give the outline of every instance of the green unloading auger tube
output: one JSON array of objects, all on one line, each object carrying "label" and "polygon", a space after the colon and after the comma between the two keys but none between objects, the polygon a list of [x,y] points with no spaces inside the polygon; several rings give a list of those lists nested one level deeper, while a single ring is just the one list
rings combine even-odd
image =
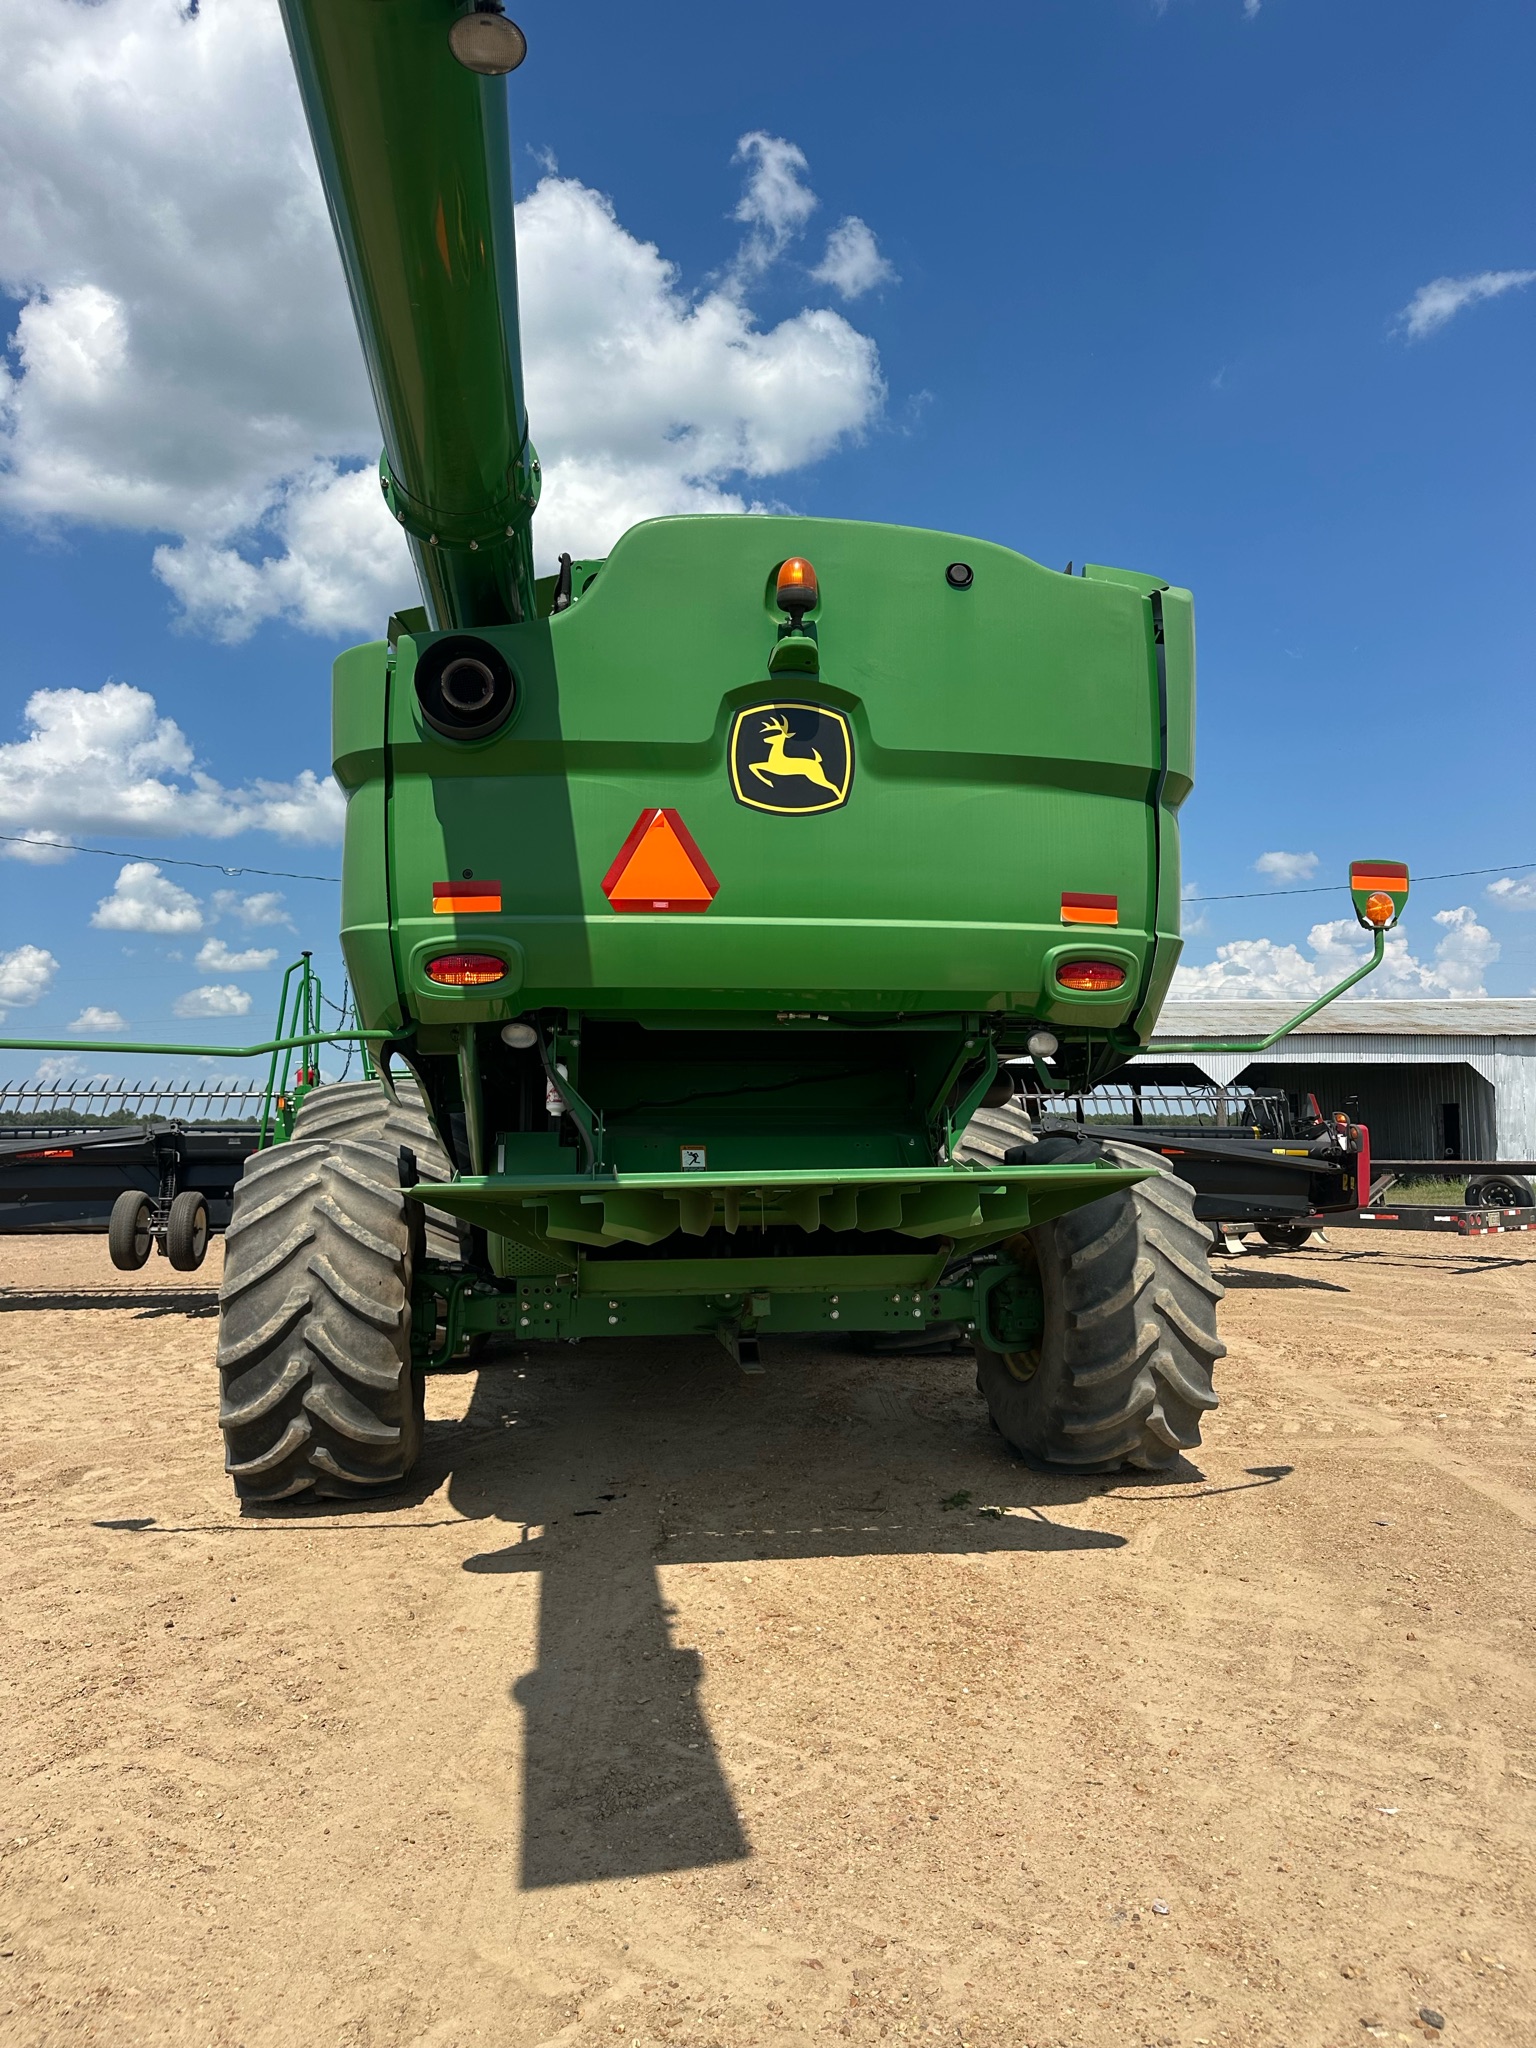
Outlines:
[{"label": "green unloading auger tube", "polygon": [[530,618],[534,611],[530,524],[539,489],[539,465],[528,438],[520,359],[510,153],[504,78],[477,75],[449,57],[446,36],[458,10],[440,0],[281,0],[295,67],[385,439],[381,476],[386,500],[408,539],[434,628],[489,626]]}]

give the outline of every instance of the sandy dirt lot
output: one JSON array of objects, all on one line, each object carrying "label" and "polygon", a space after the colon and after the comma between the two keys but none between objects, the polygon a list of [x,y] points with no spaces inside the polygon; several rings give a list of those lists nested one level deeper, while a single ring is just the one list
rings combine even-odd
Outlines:
[{"label": "sandy dirt lot", "polygon": [[538,1347],[432,1383],[422,1481],[398,1506],[240,1516],[221,1472],[213,1370],[215,1273],[113,1275],[101,1240],[5,1241],[0,1312],[5,1464],[0,1614],[0,2042],[114,2048],[515,2048],[936,2040],[982,2048],[1330,2048],[1373,2040],[1525,2048],[1536,2039],[1536,1725],[1531,1548],[1536,1519],[1536,1243],[1415,1237],[1361,1244],[1358,1231],[1302,1253],[1226,1262],[1224,1397],[1198,1461],[1167,1484],[1035,1476],[990,1433],[963,1360],[886,1359],[773,1343],[755,1381],[703,1344]]}]

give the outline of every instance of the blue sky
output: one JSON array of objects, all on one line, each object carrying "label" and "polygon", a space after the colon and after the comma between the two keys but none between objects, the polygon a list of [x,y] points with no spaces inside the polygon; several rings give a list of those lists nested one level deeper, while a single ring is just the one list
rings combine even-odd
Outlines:
[{"label": "blue sky", "polygon": [[[1195,591],[1200,651],[1199,782],[1185,813],[1185,872],[1199,894],[1253,897],[1191,907],[1193,989],[1305,994],[1345,959],[1344,894],[1276,894],[1335,882],[1357,852],[1406,857],[1417,872],[1496,870],[1416,888],[1391,988],[1429,993],[1536,991],[1536,819],[1531,815],[1531,566],[1536,263],[1527,96],[1536,38],[1529,7],[1280,0],[1062,0],[941,12],[904,6],[514,5],[532,52],[513,84],[534,432],[552,478],[541,546],[601,543],[644,512],[752,502],[946,528],[999,540],[1054,566],[1086,558],[1154,571]],[[136,856],[334,875],[334,812],[322,785],[330,659],[410,593],[361,473],[376,438],[267,0],[206,0],[193,23],[169,0],[5,0],[0,255],[11,377],[0,483],[9,680],[0,711],[0,832],[52,833]],[[139,1037],[264,1036],[282,961],[309,944],[339,980],[329,885],[171,866],[119,880],[122,860],[3,861],[0,987],[9,1035],[60,1034],[91,1005]],[[618,321],[630,369],[600,390],[579,372]],[[60,697],[30,741],[23,708],[36,690]],[[87,50],[100,86],[66,90]]]}]

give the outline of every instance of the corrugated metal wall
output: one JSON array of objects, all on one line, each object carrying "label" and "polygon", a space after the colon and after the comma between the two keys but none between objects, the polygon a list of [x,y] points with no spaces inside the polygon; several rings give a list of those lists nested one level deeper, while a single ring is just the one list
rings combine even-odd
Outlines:
[{"label": "corrugated metal wall", "polygon": [[[1287,1061],[1271,1064],[1260,1061],[1243,1069],[1238,1084],[1315,1094],[1325,1114],[1348,1108],[1351,1119],[1368,1125],[1373,1153],[1382,1157],[1490,1159],[1497,1157],[1494,1089],[1469,1065],[1458,1063],[1348,1064]],[[1447,1154],[1448,1128],[1459,1121],[1459,1149]],[[1447,1105],[1454,1106],[1457,1116],[1447,1119]]]}]

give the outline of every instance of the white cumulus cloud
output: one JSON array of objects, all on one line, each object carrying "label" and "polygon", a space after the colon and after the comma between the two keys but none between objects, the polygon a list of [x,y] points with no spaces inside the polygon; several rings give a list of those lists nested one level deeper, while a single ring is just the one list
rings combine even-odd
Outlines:
[{"label": "white cumulus cloud", "polygon": [[1445,935],[1436,946],[1434,972],[1446,992],[1453,995],[1478,996],[1486,994],[1482,979],[1484,972],[1500,958],[1501,947],[1470,906],[1460,906],[1434,913],[1434,922],[1443,928]]},{"label": "white cumulus cloud", "polygon": [[[48,992],[58,968],[58,961],[49,950],[30,944],[25,944],[0,954],[0,1005],[24,1008],[35,1003]],[[4,1019],[7,1010],[0,1006],[0,1022]]]},{"label": "white cumulus cloud", "polygon": [[1315,852],[1294,853],[1281,851],[1270,851],[1260,855],[1254,864],[1255,870],[1276,883],[1291,884],[1307,880],[1318,870],[1319,858]]},{"label": "white cumulus cloud", "polygon": [[118,1010],[89,1004],[66,1028],[70,1033],[97,1038],[118,1033],[125,1029],[127,1020]]},{"label": "white cumulus cloud", "polygon": [[118,875],[112,892],[98,903],[90,921],[94,927],[107,930],[165,935],[195,933],[203,928],[203,911],[197,898],[167,878],[156,864],[147,860],[126,863]]},{"label": "white cumulus cloud", "polygon": [[38,829],[25,834],[0,840],[0,856],[38,865],[49,865],[67,861],[75,850],[65,835],[50,830]]},{"label": "white cumulus cloud", "polygon": [[285,898],[281,891],[262,891],[242,896],[235,890],[221,889],[214,892],[211,903],[214,916],[231,916],[247,928],[286,926],[292,928],[292,921],[284,908]]},{"label": "white cumulus cloud", "polygon": [[756,130],[739,138],[734,161],[747,167],[746,185],[733,217],[749,226],[749,235],[737,259],[738,272],[761,272],[778,259],[789,241],[801,232],[820,202],[805,182],[809,161],[797,144]]},{"label": "white cumulus cloud", "polygon": [[[156,569],[193,624],[231,641],[276,618],[322,632],[377,631],[390,609],[416,601],[414,574],[376,486],[378,431],[276,6],[243,0],[96,0],[92,5],[0,3],[0,283],[22,302],[0,384],[0,503],[34,524],[80,521],[153,535]],[[743,247],[712,288],[691,291],[659,250],[627,233],[604,196],[549,174],[518,207],[526,380],[546,489],[535,536],[542,565],[559,550],[601,554],[633,520],[667,512],[748,510],[760,479],[787,475],[870,424],[885,399],[874,343],[830,310],[805,310],[764,329],[745,306],[745,294],[803,230],[817,203],[800,148],[761,131],[741,138]],[[841,275],[858,282],[858,250],[848,246]]]},{"label": "white cumulus cloud", "polygon": [[1494,270],[1454,277],[1442,276],[1421,287],[1399,314],[1397,324],[1410,340],[1422,339],[1443,327],[1467,306],[1526,286],[1536,279],[1536,269]]},{"label": "white cumulus cloud", "polygon": [[1501,877],[1487,886],[1485,893],[1498,908],[1521,911],[1536,910],[1536,879],[1529,877],[1519,880],[1509,877]]},{"label": "white cumulus cloud", "polygon": [[278,953],[276,948],[254,948],[232,951],[221,938],[214,936],[206,940],[195,957],[195,964],[200,968],[214,972],[237,973],[265,970],[277,960]]},{"label": "white cumulus cloud", "polygon": [[174,720],[159,715],[153,695],[124,682],[109,682],[96,691],[71,688],[37,690],[25,701],[26,738],[0,745],[0,825],[60,847],[67,832],[123,831],[160,836],[193,833],[222,838],[257,828],[291,841],[318,843],[339,840],[345,800],[332,779],[304,769],[292,782],[257,780],[245,788],[226,788],[198,766],[191,744]]},{"label": "white cumulus cloud", "polygon": [[[1307,938],[1307,951],[1264,938],[1219,944],[1214,961],[1201,966],[1179,966],[1169,994],[1176,998],[1281,999],[1302,1001],[1324,993],[1366,959],[1371,943],[1353,919],[1314,924]],[[1500,945],[1468,905],[1433,914],[1443,933],[1427,963],[1413,955],[1401,930],[1388,935],[1383,965],[1350,992],[1361,997],[1452,997],[1484,995],[1483,974],[1500,957]]]},{"label": "white cumulus cloud", "polygon": [[857,216],[849,216],[830,232],[822,261],[811,273],[812,277],[835,288],[845,300],[851,300],[881,285],[898,281],[894,268],[881,252],[873,231]]},{"label": "white cumulus cloud", "polygon": [[153,568],[176,596],[188,621],[224,641],[237,644],[268,619],[288,619],[312,631],[336,634],[379,627],[394,609],[420,601],[413,570],[397,530],[384,511],[375,469],[317,460],[296,475],[274,481],[262,522],[238,535],[248,551],[243,554],[228,530],[156,547]]},{"label": "white cumulus cloud", "polygon": [[789,473],[822,457],[873,420],[885,397],[875,345],[833,310],[809,309],[762,330],[732,283],[695,298],[684,291],[675,265],[622,228],[609,201],[574,180],[546,177],[518,209],[524,347],[534,431],[545,467],[538,527],[543,552],[555,545],[578,555],[604,554],[630,523],[663,513],[744,511],[752,501],[738,487]]},{"label": "white cumulus cloud", "polygon": [[252,994],[233,984],[207,984],[188,990],[174,1001],[173,1010],[175,1017],[185,1019],[239,1017],[246,1015],[252,1007]]}]

